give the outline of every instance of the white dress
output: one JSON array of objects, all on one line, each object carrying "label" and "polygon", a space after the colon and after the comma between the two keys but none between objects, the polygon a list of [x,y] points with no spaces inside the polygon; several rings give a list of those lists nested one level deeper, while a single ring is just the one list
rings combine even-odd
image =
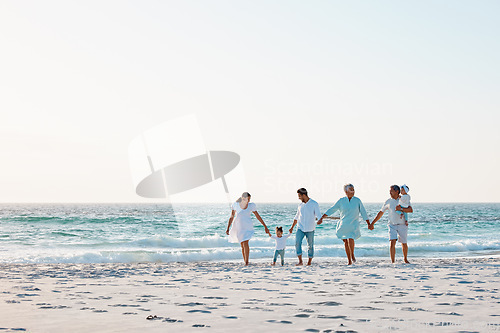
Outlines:
[{"label": "white dress", "polygon": [[251,217],[252,212],[256,211],[256,205],[253,203],[249,203],[247,209],[241,209],[239,202],[234,202],[231,208],[236,211],[236,215],[232,224],[231,229],[229,233],[229,242],[234,243],[240,243],[244,241],[249,240],[253,236],[254,232],[253,223]]}]

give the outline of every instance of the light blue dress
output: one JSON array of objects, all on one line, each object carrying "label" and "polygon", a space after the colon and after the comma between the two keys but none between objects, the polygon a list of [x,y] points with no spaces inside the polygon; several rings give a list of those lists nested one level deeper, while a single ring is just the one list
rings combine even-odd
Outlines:
[{"label": "light blue dress", "polygon": [[357,239],[361,236],[359,218],[360,213],[364,220],[369,220],[365,209],[360,199],[354,196],[349,200],[347,196],[340,199],[329,209],[324,213],[329,216],[338,210],[340,213],[340,219],[337,224],[336,231],[337,237],[340,239]]}]

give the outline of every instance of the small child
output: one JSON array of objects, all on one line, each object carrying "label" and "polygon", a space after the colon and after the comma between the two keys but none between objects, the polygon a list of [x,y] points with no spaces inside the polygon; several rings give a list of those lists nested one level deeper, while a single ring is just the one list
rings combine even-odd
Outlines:
[{"label": "small child", "polygon": [[[409,189],[410,188],[406,185],[402,185],[401,188],[401,195],[399,199],[400,206],[403,208],[408,208],[411,204],[410,202],[411,198],[409,194],[408,196]],[[405,220],[405,225],[408,226],[408,216],[406,212],[401,212],[402,216],[400,217]]]},{"label": "small child", "polygon": [[281,227],[276,227],[276,236],[269,234],[271,238],[276,240],[276,247],[274,255],[273,263],[270,265],[275,266],[278,255],[282,256],[281,257],[281,261],[282,267],[284,264],[284,256],[287,238],[291,236],[292,235],[291,231],[288,235],[284,236],[283,235],[283,228]]}]

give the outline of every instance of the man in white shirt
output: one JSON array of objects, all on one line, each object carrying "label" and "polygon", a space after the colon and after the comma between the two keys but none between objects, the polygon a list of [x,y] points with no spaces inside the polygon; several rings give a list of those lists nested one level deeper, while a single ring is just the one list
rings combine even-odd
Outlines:
[{"label": "man in white shirt", "polygon": [[381,209],[369,227],[370,230],[373,230],[375,222],[379,220],[386,211],[390,212],[388,216],[389,219],[388,224],[389,228],[390,250],[391,260],[393,264],[395,261],[395,254],[396,250],[395,246],[398,239],[402,246],[404,257],[404,262],[409,263],[407,258],[408,250],[407,240],[408,226],[405,222],[405,219],[400,212],[411,213],[413,212],[412,206],[403,209],[399,203],[400,188],[396,185],[392,185],[390,188],[390,194],[391,198],[386,201],[382,206]]},{"label": "man in white shirt", "polygon": [[302,242],[304,237],[306,237],[308,246],[308,265],[311,265],[314,253],[314,231],[316,227],[316,220],[321,218],[322,214],[320,212],[319,206],[317,202],[309,198],[305,188],[301,188],[297,191],[299,200],[301,200],[292,226],[289,230],[291,234],[295,226],[298,222],[298,227],[296,235],[296,250],[299,261],[295,266],[303,265],[302,256]]}]

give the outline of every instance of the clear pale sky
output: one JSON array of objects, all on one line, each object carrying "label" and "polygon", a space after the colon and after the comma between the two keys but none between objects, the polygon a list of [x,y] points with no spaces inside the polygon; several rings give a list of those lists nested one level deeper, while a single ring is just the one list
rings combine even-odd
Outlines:
[{"label": "clear pale sky", "polygon": [[0,202],[159,202],[135,195],[129,164],[128,149],[131,141],[149,128],[184,115],[196,114],[207,149],[238,152],[249,190],[255,202],[296,202],[296,189],[305,186],[316,201],[331,203],[343,195],[342,185],[348,181],[356,186],[356,195],[366,202],[383,202],[388,196],[388,185],[407,183],[414,202],[500,202],[500,130],[500,40],[499,1],[204,1],[0,1]]}]

